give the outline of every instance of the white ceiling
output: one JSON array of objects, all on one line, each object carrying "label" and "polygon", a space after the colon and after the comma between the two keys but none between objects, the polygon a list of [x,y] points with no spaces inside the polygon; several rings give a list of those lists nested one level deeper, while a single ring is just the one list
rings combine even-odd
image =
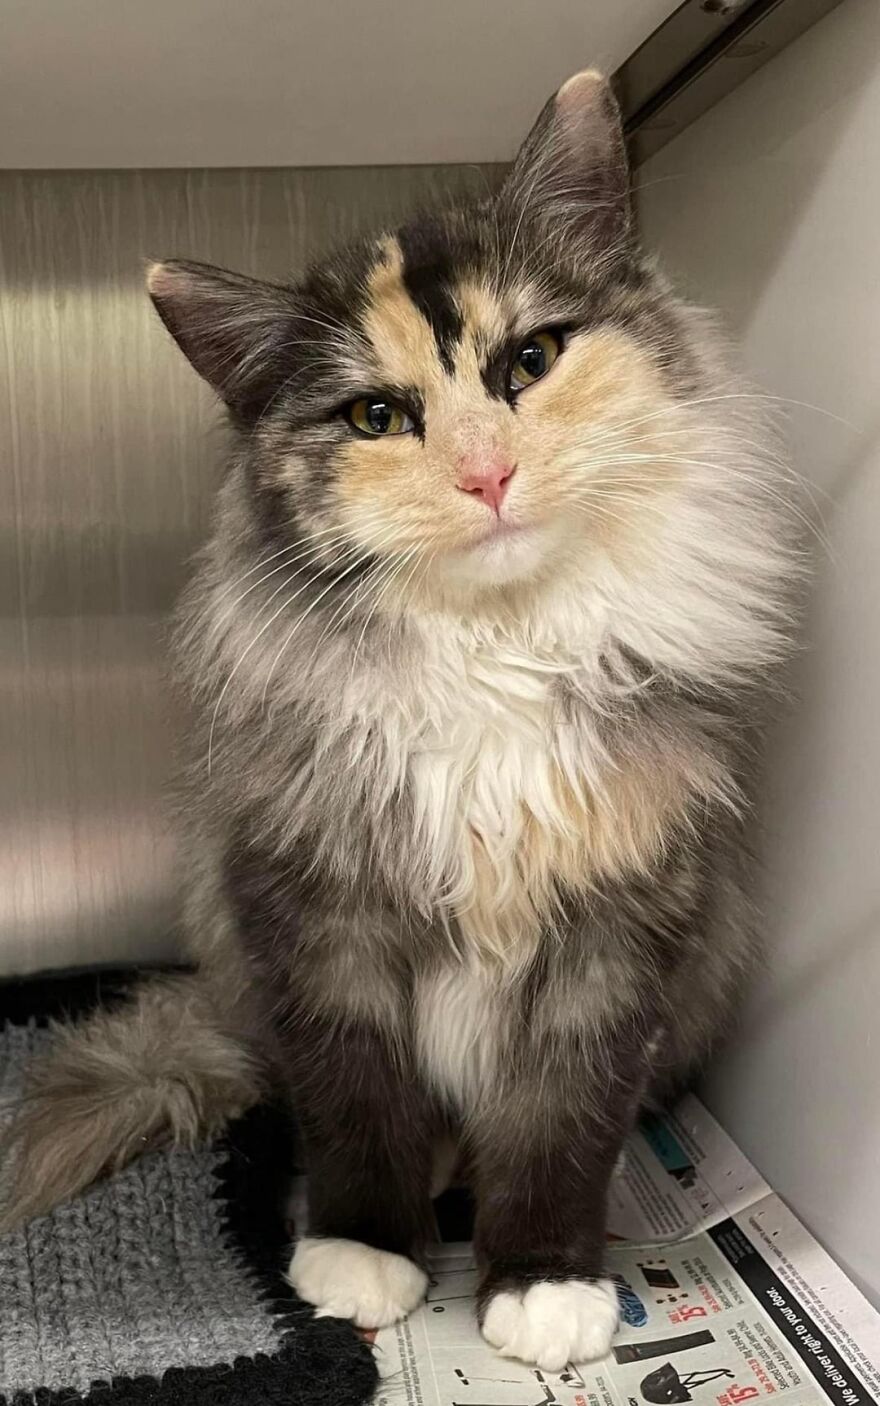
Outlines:
[{"label": "white ceiling", "polygon": [[322,165],[507,160],[544,99],[567,75],[589,64],[612,70],[674,9],[675,0],[63,0],[0,0],[0,168],[28,168]]}]

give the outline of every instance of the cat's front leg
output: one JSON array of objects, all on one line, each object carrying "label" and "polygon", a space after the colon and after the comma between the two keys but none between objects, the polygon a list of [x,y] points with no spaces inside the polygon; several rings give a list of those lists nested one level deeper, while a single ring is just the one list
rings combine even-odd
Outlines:
[{"label": "cat's front leg", "polygon": [[287,1275],[292,1286],[323,1315],[348,1318],[361,1327],[378,1328],[402,1318],[424,1298],[428,1278],[417,1261],[435,1226],[429,1193],[436,1112],[415,1074],[398,978],[382,966],[383,955],[394,950],[384,912],[362,908],[344,915],[336,905],[327,913],[302,896],[300,870],[250,841],[231,850],[225,872],[239,932],[276,1044],[276,1068],[291,1097],[307,1171],[307,1228],[296,1245]]},{"label": "cat's front leg", "polygon": [[428,1278],[417,1261],[433,1226],[429,1195],[433,1127],[432,1110],[407,1066],[405,1055],[367,1022],[329,1019],[313,1014],[295,1021],[285,1040],[296,1113],[306,1153],[308,1180],[308,1230],[296,1245],[287,1278],[303,1299],[316,1305],[319,1315],[349,1318],[362,1327],[381,1327],[399,1320],[423,1300]]},{"label": "cat's front leg", "polygon": [[571,1039],[531,1053],[486,1106],[492,1110],[476,1121],[477,1206],[476,1249],[482,1273],[477,1310],[483,1335],[502,1355],[519,1358],[550,1371],[607,1355],[619,1320],[616,1290],[604,1273],[608,1184],[635,1115],[643,1082],[636,1044],[630,1037],[585,1051],[585,1042]]}]

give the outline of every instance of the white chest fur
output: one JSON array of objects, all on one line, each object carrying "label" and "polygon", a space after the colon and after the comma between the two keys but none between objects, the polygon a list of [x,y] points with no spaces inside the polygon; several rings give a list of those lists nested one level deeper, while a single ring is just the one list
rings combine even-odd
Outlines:
[{"label": "white chest fur", "polygon": [[564,728],[553,704],[553,685],[560,669],[535,655],[491,644],[459,656],[456,667],[437,671],[439,686],[430,698],[430,717],[410,755],[408,768],[422,850],[430,869],[429,885],[456,919],[467,946],[459,961],[451,952],[447,965],[424,977],[416,990],[416,1037],[423,1068],[440,1094],[461,1107],[473,1106],[481,1091],[491,1085],[503,1031],[505,975],[528,959],[537,934],[536,893],[529,891],[528,852],[538,828],[566,831],[567,819],[559,811],[558,777]]},{"label": "white chest fur", "polygon": [[505,1034],[506,991],[512,976],[526,965],[558,911],[557,894],[562,885],[578,887],[598,877],[645,868],[657,852],[671,817],[685,809],[691,789],[678,758],[648,738],[612,757],[604,748],[581,676],[571,670],[574,706],[562,708],[558,685],[563,669],[550,659],[501,646],[471,650],[455,669],[439,672],[429,700],[427,720],[410,747],[408,765],[417,831],[431,893],[453,916],[465,949],[457,959],[451,952],[447,966],[423,978],[416,992],[416,1038],[423,1066],[439,1091],[466,1107],[489,1085]]},{"label": "white chest fur", "polygon": [[494,918],[509,909],[522,909],[528,855],[536,830],[564,832],[571,827],[564,808],[560,779],[571,762],[566,760],[565,726],[555,712],[551,686],[560,669],[538,658],[500,646],[475,650],[460,659],[458,669],[440,677],[441,686],[432,697],[429,718],[410,751],[408,771],[414,801],[415,821],[430,877],[428,886],[468,929],[474,944],[502,954],[492,930]]},{"label": "white chest fur", "polygon": [[473,963],[460,963],[451,958],[447,964],[419,981],[415,993],[415,1027],[416,1047],[423,1074],[439,1096],[459,1110],[473,1109],[478,1104],[482,1093],[492,1087],[500,1049],[506,1030],[503,990],[498,980],[499,974]]}]

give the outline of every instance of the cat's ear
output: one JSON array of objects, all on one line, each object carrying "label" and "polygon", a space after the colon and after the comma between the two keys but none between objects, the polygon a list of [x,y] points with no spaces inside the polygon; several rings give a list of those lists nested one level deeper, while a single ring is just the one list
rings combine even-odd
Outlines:
[{"label": "cat's ear", "polygon": [[282,383],[285,373],[282,357],[297,310],[293,291],[196,262],[172,260],[149,265],[147,272],[147,288],[160,317],[192,365],[239,418],[245,421],[256,419]]},{"label": "cat's ear", "polygon": [[595,250],[623,252],[628,248],[632,223],[629,192],[629,169],[619,109],[607,81],[596,70],[586,70],[571,77],[545,106],[519,152],[500,194],[515,220],[532,218],[542,225],[563,228]]}]

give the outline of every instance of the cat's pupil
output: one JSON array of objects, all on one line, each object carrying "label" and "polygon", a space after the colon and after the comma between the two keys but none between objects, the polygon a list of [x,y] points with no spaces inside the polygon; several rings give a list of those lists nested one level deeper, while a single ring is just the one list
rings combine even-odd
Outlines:
[{"label": "cat's pupil", "polygon": [[369,401],[366,411],[366,417],[371,429],[378,434],[387,433],[391,428],[393,417],[393,407],[387,402],[380,400]]},{"label": "cat's pupil", "polygon": [[524,346],[519,355],[519,364],[528,377],[536,380],[546,372],[546,351],[538,342]]}]

